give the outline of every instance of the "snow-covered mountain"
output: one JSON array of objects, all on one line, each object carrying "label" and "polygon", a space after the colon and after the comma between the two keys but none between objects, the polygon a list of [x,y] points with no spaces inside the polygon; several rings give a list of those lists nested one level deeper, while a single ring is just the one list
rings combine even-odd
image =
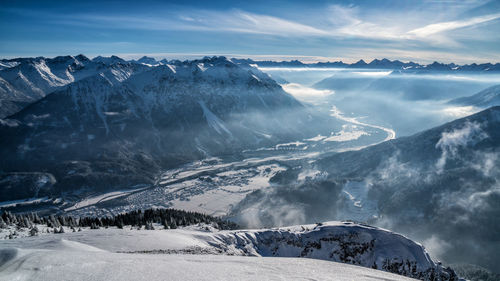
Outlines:
[{"label": "snow-covered mountain", "polygon": [[109,79],[119,81],[123,81],[133,73],[141,71],[147,68],[147,66],[127,62],[117,57],[112,57],[108,58],[98,57],[92,61],[83,55],[76,56],[61,56],[53,58],[46,58],[42,57],[32,58],[23,58],[7,60],[2,60],[0,70],[0,118],[3,118],[19,111],[27,105],[40,99],[50,93],[76,81],[101,73]]},{"label": "snow-covered mountain", "polygon": [[309,68],[321,67],[367,69],[388,69],[397,70],[410,73],[444,72],[496,72],[500,71],[500,63],[493,64],[489,63],[478,64],[474,63],[467,65],[458,65],[454,63],[445,64],[445,63],[434,62],[426,65],[413,62],[402,62],[398,60],[391,60],[384,58],[382,59],[375,59],[368,63],[361,59],[359,61],[352,63],[347,63],[340,61],[330,62],[304,63],[298,60],[284,61],[257,61],[250,59],[232,59],[236,62],[241,62],[258,65],[260,67],[311,67]]},{"label": "snow-covered mountain", "polygon": [[[177,61],[169,61],[165,59],[159,61],[154,58],[145,56],[137,60],[126,61],[116,56],[106,57],[98,56],[91,60],[83,55],[76,56],[61,56],[53,58],[43,58],[45,57],[5,59],[0,60],[0,118],[6,117],[17,112],[29,104],[34,102],[48,94],[78,80],[104,72],[108,78],[122,80],[134,73],[142,71],[152,66],[181,63]],[[397,70],[406,73],[426,73],[430,71],[474,71],[489,72],[496,71],[500,68],[499,64],[474,64],[461,66],[453,64],[447,64],[435,63],[427,65],[420,65],[412,62],[404,63],[396,60],[392,61],[385,59],[380,60],[376,59],[368,63],[361,60],[352,64],[348,64],[341,62],[324,62],[313,64],[307,64],[296,60],[288,62],[262,61],[254,61],[250,59],[231,59],[237,64],[282,67],[337,67]]]},{"label": "snow-covered mountain", "polygon": [[[268,262],[296,263],[294,258],[309,258],[303,261],[311,264],[312,268],[316,268],[311,260],[322,260],[336,263],[324,263],[319,261],[323,268],[342,266],[338,263],[349,264],[359,266],[359,270],[369,275],[369,281],[378,274],[390,279],[407,280],[403,276],[416,278],[422,280],[436,281],[459,280],[452,269],[445,268],[439,263],[434,262],[423,247],[401,235],[374,227],[347,222],[328,222],[323,224],[301,225],[274,229],[219,231],[209,226],[190,226],[178,229],[160,230],[162,226],[156,225],[157,230],[138,230],[126,226],[122,229],[111,228],[94,230],[84,229],[80,232],[71,232],[69,228],[62,234],[40,232],[39,236],[5,240],[0,247],[2,262],[0,266],[6,277],[18,276],[20,270],[31,273],[30,267],[47,268],[53,264],[50,259],[40,259],[40,249],[44,251],[44,256],[70,255],[75,262],[86,257],[85,253],[91,251],[93,255],[92,261],[108,260],[106,255],[115,253],[114,263],[120,264],[127,259],[147,259],[152,254],[157,259],[167,259],[174,253],[177,260],[184,260],[186,254],[205,255],[198,257],[204,264],[215,258],[229,263],[237,256],[249,256],[244,264],[264,258]],[[66,264],[56,271],[61,276],[71,275],[76,268]],[[349,279],[364,280],[355,267],[351,267]],[[19,259],[23,259],[27,267],[17,267]],[[398,278],[382,271],[399,274]],[[308,272],[310,267],[302,267],[303,271]],[[205,277],[211,278],[210,273],[205,272]],[[260,273],[259,277],[266,279],[266,275]],[[51,270],[47,270],[42,274],[50,274]],[[101,274],[97,271],[89,274]],[[279,272],[280,276],[287,272]],[[35,275],[41,272],[31,272]]]},{"label": "snow-covered mountain", "polygon": [[109,57],[98,56],[92,59],[93,62],[104,63],[102,64],[110,65],[118,63],[122,63],[122,64],[126,63],[126,61],[118,56],[113,55]]},{"label": "snow-covered mountain", "polygon": [[140,64],[144,64],[154,66],[160,64],[160,62],[159,62],[154,58],[146,56],[144,56],[137,60],[132,60],[135,62]]},{"label": "snow-covered mountain", "polygon": [[[151,183],[156,173],[162,168],[172,167],[190,160],[216,155],[233,155],[243,149],[260,147],[303,138],[313,135],[321,123],[331,128],[334,122],[319,122],[317,118],[267,75],[247,65],[238,65],[221,56],[199,60],[161,65],[139,72],[120,72],[112,65],[103,72],[79,80],[68,85],[63,89],[53,92],[3,121],[0,127],[0,150],[4,156],[0,161],[0,168],[4,173],[4,178],[14,179],[18,182],[36,182],[40,171],[48,172],[56,178],[56,185],[44,185],[44,189],[25,186],[14,192],[4,192],[4,200],[21,199],[22,190],[36,190],[35,194],[41,196],[66,192],[84,187],[95,191],[105,189]],[[12,190],[11,180],[2,181],[3,190]]]},{"label": "snow-covered mountain", "polygon": [[471,96],[454,99],[449,102],[451,104],[464,106],[468,106],[485,107],[483,108],[494,106],[500,106],[500,85],[496,85],[488,88],[478,93]]}]

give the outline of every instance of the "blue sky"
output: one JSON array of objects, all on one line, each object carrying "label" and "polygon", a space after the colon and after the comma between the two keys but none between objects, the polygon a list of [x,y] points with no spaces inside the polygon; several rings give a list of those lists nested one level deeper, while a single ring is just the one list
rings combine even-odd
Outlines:
[{"label": "blue sky", "polygon": [[90,56],[115,54],[127,58],[134,58],[145,54],[160,58],[192,58],[207,55],[225,55],[231,57],[250,57],[256,59],[273,59],[282,60],[297,59],[308,61],[343,60],[349,62],[364,59],[383,58],[409,60],[425,63],[435,61],[464,63],[479,62],[500,62],[500,0],[476,0],[368,1],[182,1],[43,1],[2,1],[0,8],[0,57],[76,55],[81,53]]}]

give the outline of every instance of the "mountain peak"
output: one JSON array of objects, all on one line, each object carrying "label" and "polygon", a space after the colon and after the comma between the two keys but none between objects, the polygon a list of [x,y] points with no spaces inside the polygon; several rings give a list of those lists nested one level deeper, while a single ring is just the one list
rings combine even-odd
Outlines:
[{"label": "mountain peak", "polygon": [[92,61],[101,63],[111,65],[111,64],[120,63],[126,63],[126,61],[119,57],[117,56],[113,55],[110,57],[106,57],[98,56],[92,59]]},{"label": "mountain peak", "polygon": [[212,64],[218,66],[235,66],[235,65],[232,61],[228,59],[224,56],[217,56],[209,57],[207,56],[200,60],[195,60],[191,62],[196,63]]},{"label": "mountain peak", "polygon": [[353,65],[358,66],[363,65],[363,66],[368,64],[362,59],[359,60],[359,61],[353,64]]},{"label": "mountain peak", "polygon": [[146,56],[144,56],[142,57],[136,61],[136,62],[144,64],[155,65],[159,64],[158,63],[158,61],[154,58]]},{"label": "mountain peak", "polygon": [[75,57],[78,61],[82,62],[86,62],[90,61],[90,59],[84,55],[82,54],[80,54]]}]

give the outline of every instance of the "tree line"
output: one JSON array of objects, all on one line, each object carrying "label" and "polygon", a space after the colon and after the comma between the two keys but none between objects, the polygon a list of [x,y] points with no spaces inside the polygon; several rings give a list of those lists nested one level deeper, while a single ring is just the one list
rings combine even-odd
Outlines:
[{"label": "tree line", "polygon": [[99,217],[75,217],[67,215],[58,215],[40,216],[36,213],[26,213],[16,214],[6,211],[3,212],[0,217],[0,228],[6,228],[9,226],[16,226],[17,229],[27,228],[35,234],[39,231],[36,225],[47,225],[48,228],[52,228],[59,233],[64,232],[63,226],[73,228],[89,227],[92,229],[97,229],[103,227],[113,227],[122,228],[126,226],[149,229],[154,229],[153,224],[161,224],[164,229],[175,229],[180,226],[184,226],[200,224],[208,224],[220,230],[229,230],[236,229],[240,226],[232,222],[215,217],[200,213],[173,209],[147,209],[145,210],[136,210],[111,216]]}]

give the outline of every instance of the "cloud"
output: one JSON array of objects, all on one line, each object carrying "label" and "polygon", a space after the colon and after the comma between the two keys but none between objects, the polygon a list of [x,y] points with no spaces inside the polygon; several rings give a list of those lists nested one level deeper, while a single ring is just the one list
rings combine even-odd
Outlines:
[{"label": "cloud", "polygon": [[440,258],[454,246],[445,240],[441,239],[436,235],[432,235],[432,236],[422,242],[426,249],[430,253],[433,258]]},{"label": "cloud", "polygon": [[456,119],[471,115],[480,111],[482,109],[471,106],[456,106],[454,107],[446,107],[440,111],[445,114],[445,115],[453,118]]},{"label": "cloud", "polygon": [[50,17],[53,21],[70,25],[78,25],[107,28],[145,30],[174,30],[197,31],[222,32],[229,32],[255,34],[262,34],[278,36],[328,36],[328,32],[318,28],[290,20],[268,15],[252,13],[236,9],[226,11],[204,10],[186,10],[172,11],[160,17],[156,16],[128,15],[105,15],[93,14],[53,15]]},{"label": "cloud", "polygon": [[436,164],[436,168],[438,169],[438,173],[442,172],[448,158],[455,158],[460,147],[465,147],[469,145],[473,145],[489,136],[481,129],[481,125],[476,122],[467,122],[463,127],[459,129],[455,129],[449,132],[443,132],[440,139],[434,147],[442,149],[442,155],[438,160]]},{"label": "cloud", "polygon": [[[400,18],[393,10],[383,11],[378,11],[371,15],[361,14],[361,8],[354,6],[331,5],[329,9],[333,16],[330,21],[334,26],[331,35],[336,36],[345,36],[357,38],[365,38],[377,40],[382,40],[406,42],[417,41],[425,41],[433,45],[439,45],[458,46],[459,44],[453,39],[454,35],[445,32],[461,28],[474,26],[483,23],[487,23],[500,18],[500,13],[491,14],[451,21],[446,21],[430,24],[426,24],[426,19],[441,18],[440,12],[443,9],[416,11],[412,11],[416,16],[409,18]],[[463,9],[472,7],[478,3],[469,3],[466,5],[460,5],[452,7],[446,7],[451,17],[458,15],[463,15]],[[462,13],[458,13],[453,8],[459,7]],[[440,2],[432,2],[428,5],[436,5]],[[423,18],[418,21],[413,20],[415,18]],[[398,21],[398,25],[393,23]],[[391,19],[389,22],[387,18]]]},{"label": "cloud", "polygon": [[[19,38],[4,40],[4,55],[17,56],[20,46],[34,54],[43,55],[40,50],[41,40],[49,47],[45,48],[54,54],[59,50],[99,54],[119,51],[102,43],[127,40],[133,42],[133,46],[121,48],[120,53],[140,52],[145,50],[158,53],[168,48],[172,52],[190,52],[213,53],[218,50],[251,55],[287,53],[299,57],[318,57],[318,60],[337,59],[352,61],[386,57],[393,59],[432,61],[437,59],[458,62],[481,62],[494,61],[500,58],[495,48],[499,37],[489,28],[477,28],[473,32],[457,29],[485,24],[494,24],[494,20],[500,17],[500,13],[494,8],[489,11],[476,9],[486,2],[481,1],[452,1],[445,4],[441,1],[406,2],[396,5],[385,3],[373,5],[363,1],[355,5],[327,5],[314,3],[283,8],[265,3],[266,12],[237,8],[219,8],[207,4],[204,8],[182,5],[165,4],[146,10],[140,6],[123,9],[102,9],[91,11],[83,9],[68,9],[65,13],[50,7],[35,10],[17,5],[17,8],[1,7],[0,10],[19,22],[12,22],[12,35],[24,34],[15,30],[37,25],[42,32],[34,39]],[[96,43],[92,45],[93,51],[70,40],[83,41]],[[62,36],[70,30],[74,35],[82,33],[82,37]],[[27,40],[37,43],[20,45]],[[53,32],[55,26],[65,31]],[[141,31],[127,33],[120,31]],[[27,45],[39,46],[34,48]]]},{"label": "cloud", "polygon": [[386,39],[397,39],[400,37],[400,33],[397,29],[399,28],[398,25],[384,26],[378,23],[365,20],[359,15],[360,10],[359,7],[353,6],[332,5],[328,8],[331,15],[330,23],[331,22],[334,28],[332,30],[331,35],[340,36],[348,36],[365,38]]},{"label": "cloud", "polygon": [[336,216],[341,190],[341,186],[335,182],[327,181],[320,181],[324,178],[324,174],[315,174],[314,179],[309,179],[304,183],[298,184],[297,180],[299,170],[296,171],[292,169],[282,174],[282,180],[288,183],[282,185],[258,190],[246,196],[245,199],[233,207],[229,216],[243,226],[252,228],[259,227],[268,227],[292,225],[322,221],[330,220]]},{"label": "cloud", "polygon": [[311,98],[320,98],[329,96],[334,94],[334,91],[330,90],[320,90],[304,86],[300,84],[296,83],[290,83],[282,85],[282,87],[285,91],[298,98],[301,99],[309,100]]},{"label": "cloud", "polygon": [[426,26],[409,31],[408,34],[415,35],[415,36],[424,38],[428,36],[443,32],[448,31],[454,30],[460,28],[468,27],[495,20],[500,18],[500,13],[494,13],[496,14],[485,15],[472,18],[464,20],[453,21],[443,22],[426,25]]},{"label": "cloud", "polygon": [[[326,14],[320,10],[316,11],[317,18],[309,21],[313,25],[272,15],[253,13],[238,9],[222,10],[191,9],[184,7],[172,7],[166,10],[162,15],[120,14],[95,14],[76,13],[63,15],[20,10],[13,10],[14,12],[47,18],[50,22],[72,25],[87,26],[99,28],[111,28],[149,30],[174,30],[224,32],[229,32],[294,37],[361,38],[366,38],[388,40],[426,40],[429,36],[447,31],[488,22],[500,18],[500,13],[480,16],[468,19],[435,23],[409,29],[411,25],[407,19],[393,18],[398,24],[386,20],[387,16],[393,17],[395,11],[374,11],[373,15],[367,16],[366,11],[357,6],[331,5],[325,9]],[[426,18],[432,18],[427,11]],[[419,26],[426,23],[419,21]]]},{"label": "cloud", "polygon": [[271,16],[255,14],[239,11],[235,12],[234,14],[224,15],[220,18],[233,25],[226,26],[224,25],[216,27],[231,31],[251,33],[257,33],[274,35],[287,36],[307,35],[308,36],[325,36],[329,34],[328,32],[311,26]]}]

